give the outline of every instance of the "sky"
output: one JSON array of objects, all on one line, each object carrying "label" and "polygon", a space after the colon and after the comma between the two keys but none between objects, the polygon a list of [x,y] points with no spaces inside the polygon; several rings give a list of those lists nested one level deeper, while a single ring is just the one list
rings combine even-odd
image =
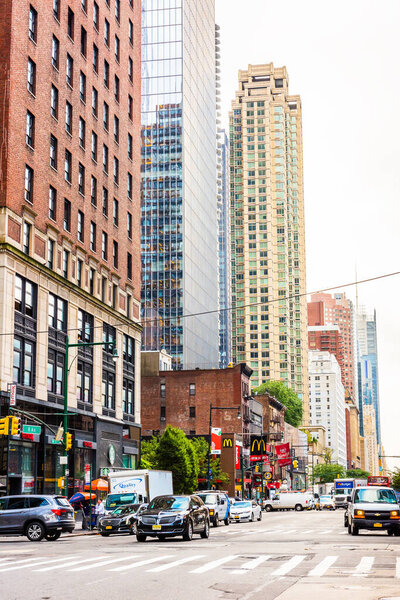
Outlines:
[{"label": "sky", "polygon": [[[307,268],[307,291],[311,292],[330,287],[355,281],[355,273],[359,280],[400,270],[400,71],[399,0],[338,0],[331,2],[316,0],[216,0],[216,22],[221,26],[221,72],[222,116],[225,127],[231,102],[237,89],[238,71],[252,64],[274,63],[277,67],[286,66],[289,76],[289,92],[302,98]],[[398,374],[400,369],[400,275],[358,285],[359,304],[377,310],[379,379],[383,446],[387,455],[400,456],[400,399]],[[345,290],[348,297],[355,300],[355,287]],[[400,466],[400,459],[391,459],[390,466]]]}]

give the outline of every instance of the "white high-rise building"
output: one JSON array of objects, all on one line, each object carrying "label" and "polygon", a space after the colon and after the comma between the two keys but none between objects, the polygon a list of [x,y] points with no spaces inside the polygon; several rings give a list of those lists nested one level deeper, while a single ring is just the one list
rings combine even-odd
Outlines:
[{"label": "white high-rise building", "polygon": [[345,391],[341,379],[341,371],[338,363],[334,355],[328,352],[309,351],[309,398],[310,426],[316,426],[320,425],[326,427],[326,443],[328,448],[332,449],[332,461],[347,467],[345,403]]}]

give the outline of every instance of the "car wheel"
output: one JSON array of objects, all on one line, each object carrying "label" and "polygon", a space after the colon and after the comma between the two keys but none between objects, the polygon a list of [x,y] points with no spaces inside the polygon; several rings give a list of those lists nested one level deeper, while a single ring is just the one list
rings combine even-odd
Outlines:
[{"label": "car wheel", "polygon": [[214,527],[218,527],[219,525],[219,520],[218,515],[216,516],[215,517],[213,521],[213,525]]},{"label": "car wheel", "polygon": [[295,505],[295,510],[298,511],[302,511],[303,509],[302,505],[298,504]]},{"label": "car wheel", "polygon": [[344,527],[348,527],[348,519],[349,518],[345,517],[344,522]]},{"label": "car wheel", "polygon": [[394,532],[394,536],[399,537],[400,535],[400,529],[395,529]]},{"label": "car wheel", "polygon": [[264,510],[267,512],[272,512],[272,506],[267,504],[268,505],[266,505]]},{"label": "car wheel", "polygon": [[185,533],[183,535],[183,540],[186,541],[191,541],[193,537],[193,525],[191,521],[189,520],[187,525]]},{"label": "car wheel", "polygon": [[147,536],[143,534],[136,534],[137,543],[138,542],[140,542],[141,543],[146,541]]},{"label": "car wheel", "polygon": [[206,520],[204,529],[200,534],[201,538],[205,539],[209,538],[210,529],[209,525],[209,521],[207,520]]},{"label": "car wheel", "polygon": [[41,541],[45,535],[45,529],[43,524],[38,521],[32,521],[34,522],[29,523],[26,529],[26,535],[29,541],[36,542]]},{"label": "car wheel", "polygon": [[257,520],[260,521],[262,520],[262,512],[261,510],[259,516]]},{"label": "car wheel", "polygon": [[110,534],[111,533],[105,532],[100,532],[100,535],[103,537],[108,537]]},{"label": "car wheel", "polygon": [[351,535],[354,536],[358,535],[359,531],[358,527],[357,527],[353,524],[351,527]]},{"label": "car wheel", "polygon": [[349,524],[347,525],[348,533],[349,534],[351,534],[351,525]]},{"label": "car wheel", "polygon": [[45,536],[46,540],[50,541],[54,541],[58,540],[61,534],[61,532],[60,531],[56,531],[54,532],[50,532],[45,534]]},{"label": "car wheel", "polygon": [[230,523],[229,517],[225,519],[224,522],[227,527]]}]

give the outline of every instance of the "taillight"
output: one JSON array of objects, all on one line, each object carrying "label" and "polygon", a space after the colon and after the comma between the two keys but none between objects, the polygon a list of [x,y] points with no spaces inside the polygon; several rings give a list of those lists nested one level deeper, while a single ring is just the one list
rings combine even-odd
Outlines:
[{"label": "taillight", "polygon": [[64,509],[51,509],[52,512],[56,515],[60,517],[63,515],[64,515],[68,512]]}]

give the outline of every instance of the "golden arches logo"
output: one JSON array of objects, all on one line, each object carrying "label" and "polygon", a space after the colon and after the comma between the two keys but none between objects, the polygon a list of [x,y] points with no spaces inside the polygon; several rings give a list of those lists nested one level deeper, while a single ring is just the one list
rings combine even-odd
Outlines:
[{"label": "golden arches logo", "polygon": [[232,439],[228,438],[230,439],[224,439],[223,442],[223,447],[232,447],[233,445]]},{"label": "golden arches logo", "polygon": [[252,451],[253,453],[255,449],[257,446],[258,452],[260,452],[262,448],[265,453],[266,448],[264,439],[254,439],[252,443]]}]

